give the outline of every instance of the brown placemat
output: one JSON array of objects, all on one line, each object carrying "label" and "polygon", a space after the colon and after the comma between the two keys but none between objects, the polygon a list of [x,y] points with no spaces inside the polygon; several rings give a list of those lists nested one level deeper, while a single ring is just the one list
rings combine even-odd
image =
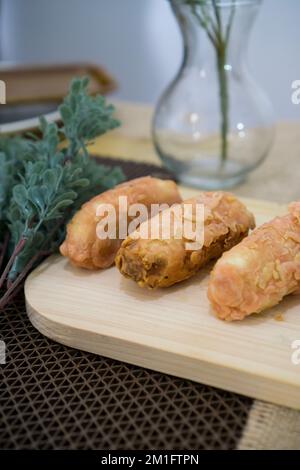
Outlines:
[{"label": "brown placemat", "polygon": [[[32,326],[26,314],[23,294],[20,294],[10,306],[0,313],[0,339],[6,342],[6,364],[0,366],[0,448],[17,449],[125,449],[133,450],[166,449],[176,450],[213,449],[232,449],[236,447],[246,423],[252,403],[251,399],[239,395],[127,364],[63,346],[44,337]],[[162,177],[170,177],[169,173],[157,166],[116,160],[98,159],[102,163],[121,164],[128,178],[151,174]]]}]

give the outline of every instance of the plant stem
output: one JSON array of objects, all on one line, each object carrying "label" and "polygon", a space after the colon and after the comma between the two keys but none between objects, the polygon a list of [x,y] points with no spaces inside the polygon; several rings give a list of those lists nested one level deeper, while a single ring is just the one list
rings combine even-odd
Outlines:
[{"label": "plant stem", "polygon": [[233,0],[233,4],[232,4],[229,18],[226,30],[225,39],[225,44],[227,48],[228,44],[230,36],[232,26],[235,13],[235,9],[236,5],[235,4],[235,0]]},{"label": "plant stem", "polygon": [[4,260],[8,245],[10,236],[9,232],[7,231],[5,234],[4,240],[2,246],[1,245],[0,258],[0,273],[1,271],[2,265]]},{"label": "plant stem", "polygon": [[2,304],[2,299],[0,302],[1,303],[0,310],[3,310],[7,305],[11,303],[11,302],[15,297],[22,289],[23,285],[21,283],[18,287],[13,290],[13,291],[6,300],[3,304],[3,307]]},{"label": "plant stem", "polygon": [[[39,253],[38,251],[35,256],[33,256],[24,268],[21,273],[17,276],[15,280],[8,282],[7,289],[4,295],[0,299],[0,312],[7,305],[15,294],[15,291],[20,289],[22,285],[22,282],[27,275],[35,265],[39,259],[51,254],[51,250],[45,251],[44,246],[47,241],[41,246]],[[4,282],[16,256],[21,252],[24,247],[26,242],[26,238],[21,238],[14,251],[1,277],[0,288]],[[65,223],[65,219],[61,219],[58,224],[55,225],[48,235],[47,240],[51,240],[52,238],[63,223]]]},{"label": "plant stem", "polygon": [[[229,99],[228,78],[226,70],[227,50],[235,12],[235,0],[232,0],[232,3],[228,21],[224,32],[223,34],[222,16],[219,8],[220,8],[216,0],[212,0],[212,6],[215,19],[214,21],[212,15],[207,14],[205,1],[203,4],[200,0],[194,0],[192,1],[186,0],[192,7],[192,12],[199,22],[201,27],[206,31],[207,35],[215,50],[216,56],[217,72],[219,87],[221,123],[220,127],[221,145],[220,153],[221,151],[220,167],[223,168],[228,156],[228,143],[229,121]],[[212,27],[212,31],[208,28],[209,23]],[[197,6],[200,7],[200,14],[197,10]]]},{"label": "plant stem", "polygon": [[5,281],[11,267],[15,259],[18,255],[23,249],[26,243],[27,239],[23,237],[22,237],[17,244],[0,278],[0,289],[1,289]]},{"label": "plant stem", "polygon": [[222,168],[227,160],[228,154],[228,141],[229,119],[229,111],[228,88],[228,81],[225,68],[226,62],[226,46],[221,45],[220,49],[217,52],[217,66],[219,86],[220,101],[221,123],[221,159],[220,164]]},{"label": "plant stem", "polygon": [[6,305],[7,305],[14,294],[15,289],[19,289],[20,286],[21,288],[21,283],[35,264],[40,257],[41,255],[39,251],[35,256],[31,258],[31,259],[23,270],[15,280],[14,282],[10,284],[10,286],[0,300],[0,311],[3,310]]}]

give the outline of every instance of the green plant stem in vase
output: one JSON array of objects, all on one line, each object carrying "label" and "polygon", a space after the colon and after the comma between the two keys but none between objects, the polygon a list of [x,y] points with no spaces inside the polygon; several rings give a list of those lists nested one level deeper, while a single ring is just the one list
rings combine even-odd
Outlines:
[{"label": "green plant stem in vase", "polygon": [[221,128],[220,127],[221,145],[221,155],[220,164],[223,168],[228,156],[228,142],[229,120],[229,110],[230,102],[229,98],[228,81],[226,70],[228,45],[235,11],[235,1],[232,2],[228,19],[227,24],[223,24],[223,19],[218,4],[218,0],[186,0],[192,9],[193,14],[197,19],[200,25],[205,31],[215,50],[217,71],[218,76],[220,100]]}]

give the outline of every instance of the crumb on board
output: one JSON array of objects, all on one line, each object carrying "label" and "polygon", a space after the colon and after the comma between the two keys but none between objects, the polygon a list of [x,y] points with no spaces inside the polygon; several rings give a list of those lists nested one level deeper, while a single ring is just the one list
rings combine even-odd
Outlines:
[{"label": "crumb on board", "polygon": [[279,313],[276,313],[274,318],[275,318],[276,321],[284,321],[284,317],[282,312],[277,312]]}]

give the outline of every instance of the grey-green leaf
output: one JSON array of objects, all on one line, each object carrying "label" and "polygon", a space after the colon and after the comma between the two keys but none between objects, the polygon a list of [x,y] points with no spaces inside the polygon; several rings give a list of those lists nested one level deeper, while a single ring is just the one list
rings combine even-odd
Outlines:
[{"label": "grey-green leaf", "polygon": [[25,186],[18,184],[13,189],[13,196],[15,201],[20,207],[24,207],[27,201],[28,196],[27,193]]}]

